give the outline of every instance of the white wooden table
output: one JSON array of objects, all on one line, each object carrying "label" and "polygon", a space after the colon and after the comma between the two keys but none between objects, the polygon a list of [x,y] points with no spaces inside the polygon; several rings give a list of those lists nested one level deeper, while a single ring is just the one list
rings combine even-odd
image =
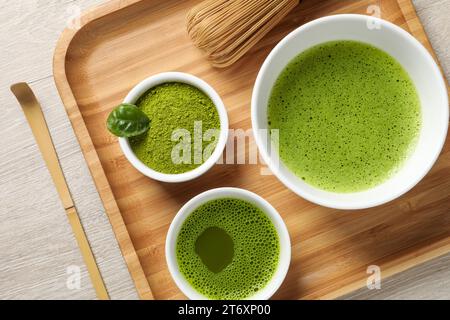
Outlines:
[{"label": "white wooden table", "polygon": [[[63,169],[87,234],[111,297],[115,299],[136,299],[137,295],[77,142],[55,87],[52,75],[52,59],[55,43],[68,20],[80,10],[103,2],[103,0],[2,0],[0,4],[0,101],[0,221],[0,299],[92,299],[96,297],[71,230],[53,184],[24,117],[9,88],[12,83],[23,81],[29,82],[42,104]],[[382,281],[382,290],[363,289],[342,298],[362,299],[367,298],[427,298],[450,299],[450,254],[449,254]],[[414,0],[417,10],[448,78],[450,74],[450,0]],[[69,289],[66,284],[68,277],[67,269],[71,266],[79,267],[82,275],[80,288]]]}]

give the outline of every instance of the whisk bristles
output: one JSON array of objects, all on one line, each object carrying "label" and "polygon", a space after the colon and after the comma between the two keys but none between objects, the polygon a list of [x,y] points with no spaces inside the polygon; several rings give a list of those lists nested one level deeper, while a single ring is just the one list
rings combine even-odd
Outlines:
[{"label": "whisk bristles", "polygon": [[299,2],[299,0],[205,0],[190,10],[187,16],[187,31],[196,46],[204,52],[208,60],[216,67],[226,67],[234,63],[240,58],[289,13]]}]

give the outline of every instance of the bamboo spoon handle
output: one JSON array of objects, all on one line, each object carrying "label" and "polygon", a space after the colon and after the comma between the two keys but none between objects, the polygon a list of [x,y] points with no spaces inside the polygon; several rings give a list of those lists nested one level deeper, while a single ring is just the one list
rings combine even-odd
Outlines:
[{"label": "bamboo spoon handle", "polygon": [[26,83],[18,83],[11,86],[11,90],[15,95],[21,106],[34,135],[38,145],[55,185],[78,243],[80,249],[88,270],[90,277],[98,298],[102,300],[108,300],[109,296],[84,231],[82,226],[59,162],[56,153],[48,128],[39,103],[31,89]]}]

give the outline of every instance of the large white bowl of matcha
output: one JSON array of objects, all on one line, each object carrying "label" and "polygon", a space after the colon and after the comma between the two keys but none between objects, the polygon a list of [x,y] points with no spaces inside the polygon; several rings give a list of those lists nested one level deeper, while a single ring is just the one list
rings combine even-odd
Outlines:
[{"label": "large white bowl of matcha", "polygon": [[320,18],[302,26],[285,37],[270,53],[258,74],[252,97],[252,124],[257,145],[263,158],[275,175],[289,188],[303,198],[324,206],[341,209],[359,209],[377,206],[397,198],[415,186],[430,170],[440,153],[446,138],[449,116],[446,84],[436,63],[426,49],[411,35],[399,27],[384,20],[362,15],[349,15],[345,14]]}]

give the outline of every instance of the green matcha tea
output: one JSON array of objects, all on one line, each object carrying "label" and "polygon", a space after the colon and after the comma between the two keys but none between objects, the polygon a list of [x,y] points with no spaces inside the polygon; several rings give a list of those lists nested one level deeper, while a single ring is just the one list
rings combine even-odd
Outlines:
[{"label": "green matcha tea", "polygon": [[198,292],[211,299],[244,299],[254,294],[265,286],[273,276],[278,265],[280,250],[279,238],[274,226],[266,214],[249,202],[232,198],[223,198],[208,202],[200,206],[190,214],[183,224],[176,241],[176,253],[179,270],[187,280]]},{"label": "green matcha tea", "polygon": [[332,192],[354,192],[366,190],[383,182],[399,169],[415,146],[419,134],[421,123],[420,102],[414,85],[408,74],[396,60],[385,52],[370,45],[354,41],[333,41],[313,47],[294,58],[280,74],[272,90],[268,106],[268,124],[270,129],[279,129],[279,155],[284,164],[299,177],[312,186]]},{"label": "green matcha tea", "polygon": [[[212,146],[213,151],[218,141],[205,142],[200,145],[194,143],[194,129],[196,123],[201,123],[201,132],[206,132],[210,129],[220,129],[220,121],[217,109],[212,101],[207,95],[197,88],[187,84],[174,82],[159,85],[150,89],[135,103],[151,120],[150,130],[139,136],[130,138],[130,144],[134,153],[142,162],[155,171],[170,174],[177,174],[193,170],[207,160],[200,157],[200,161],[195,161],[195,153],[203,155],[204,148]],[[180,141],[172,139],[173,131],[184,129],[190,132],[190,160],[182,163],[175,163],[172,158],[172,150]]]}]

